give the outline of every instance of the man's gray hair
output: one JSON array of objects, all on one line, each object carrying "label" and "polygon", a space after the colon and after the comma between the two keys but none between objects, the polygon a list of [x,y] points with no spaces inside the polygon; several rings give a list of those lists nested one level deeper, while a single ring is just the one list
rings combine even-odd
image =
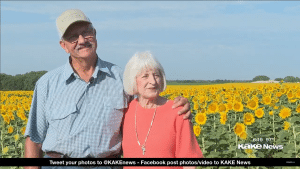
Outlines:
[{"label": "man's gray hair", "polygon": [[141,73],[146,70],[152,69],[153,70],[158,70],[163,80],[163,85],[160,90],[162,90],[160,92],[164,91],[166,88],[166,79],[164,70],[160,63],[157,60],[149,51],[145,51],[147,52],[139,52],[134,55],[128,62],[125,68],[124,74],[123,77],[123,83],[125,92],[130,95],[135,95],[137,94],[136,83],[136,77]]}]

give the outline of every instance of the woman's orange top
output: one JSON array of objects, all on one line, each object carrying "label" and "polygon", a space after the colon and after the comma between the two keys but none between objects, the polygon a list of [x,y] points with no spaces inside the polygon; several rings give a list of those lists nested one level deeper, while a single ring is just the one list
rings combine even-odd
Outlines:
[{"label": "woman's orange top", "polygon": [[143,145],[149,129],[155,110],[155,108],[151,109],[145,109],[139,105],[137,99],[134,99],[129,105],[129,107],[124,116],[123,127],[123,143],[122,141],[123,157],[126,158],[203,158],[203,155],[201,151],[195,136],[193,132],[193,125],[187,120],[183,120],[183,116],[179,116],[177,112],[183,107],[179,107],[175,109],[172,109],[173,102],[174,101],[170,100],[162,106],[157,107],[156,114],[149,134],[145,146],[146,150],[144,156],[142,149],[138,144],[136,135],[135,124],[135,112],[137,113],[136,117],[137,125],[137,132],[139,141],[141,145]]}]

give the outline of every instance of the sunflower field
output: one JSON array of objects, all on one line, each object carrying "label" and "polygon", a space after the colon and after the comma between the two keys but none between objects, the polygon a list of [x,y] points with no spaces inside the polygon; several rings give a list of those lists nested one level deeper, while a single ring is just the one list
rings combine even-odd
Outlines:
[{"label": "sunflower field", "polygon": [[191,106],[191,110],[193,115],[194,131],[201,149],[206,158],[296,158],[300,158],[300,84],[277,84],[261,84],[245,83],[243,84],[230,84],[190,86],[169,86],[161,95],[170,99],[174,99],[178,96],[182,96],[189,99]]},{"label": "sunflower field", "polygon": [[18,158],[24,156],[24,145],[25,139],[23,136],[25,132],[27,122],[33,93],[33,91],[0,91],[0,114],[1,112],[0,120],[0,158]]},{"label": "sunflower field", "polygon": [[[230,84],[208,85],[169,85],[165,91],[160,95],[172,100],[178,96],[186,97],[190,102],[193,117],[194,131],[201,149],[206,158],[300,158],[300,84],[293,83],[273,84],[231,83]],[[33,93],[33,91],[0,91],[0,109],[1,113],[0,120],[0,158],[18,158],[24,156],[24,145],[25,139],[23,136],[25,131]],[[261,145],[260,149],[257,145]]]}]

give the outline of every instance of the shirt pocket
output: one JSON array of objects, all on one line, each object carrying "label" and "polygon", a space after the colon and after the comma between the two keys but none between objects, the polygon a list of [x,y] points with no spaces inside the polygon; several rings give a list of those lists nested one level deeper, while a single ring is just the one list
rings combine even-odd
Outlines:
[{"label": "shirt pocket", "polygon": [[104,106],[109,108],[118,109],[122,109],[127,107],[126,98],[125,98],[122,96],[118,97],[108,97],[105,99],[104,100]]},{"label": "shirt pocket", "polygon": [[65,105],[65,106],[57,108],[54,108],[52,112],[52,116],[50,122],[50,127],[54,128],[56,132],[57,140],[60,140],[68,138],[71,133],[72,128],[77,116],[78,116],[78,111],[76,105]]}]

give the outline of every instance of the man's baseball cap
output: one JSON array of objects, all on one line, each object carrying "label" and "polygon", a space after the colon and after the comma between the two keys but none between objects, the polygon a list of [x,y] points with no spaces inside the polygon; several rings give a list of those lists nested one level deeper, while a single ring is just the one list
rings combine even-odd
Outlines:
[{"label": "man's baseball cap", "polygon": [[66,31],[70,25],[76,22],[82,21],[90,23],[92,22],[89,19],[81,10],[77,9],[72,9],[64,12],[58,17],[56,21],[56,25],[58,30],[60,39],[61,39]]}]

